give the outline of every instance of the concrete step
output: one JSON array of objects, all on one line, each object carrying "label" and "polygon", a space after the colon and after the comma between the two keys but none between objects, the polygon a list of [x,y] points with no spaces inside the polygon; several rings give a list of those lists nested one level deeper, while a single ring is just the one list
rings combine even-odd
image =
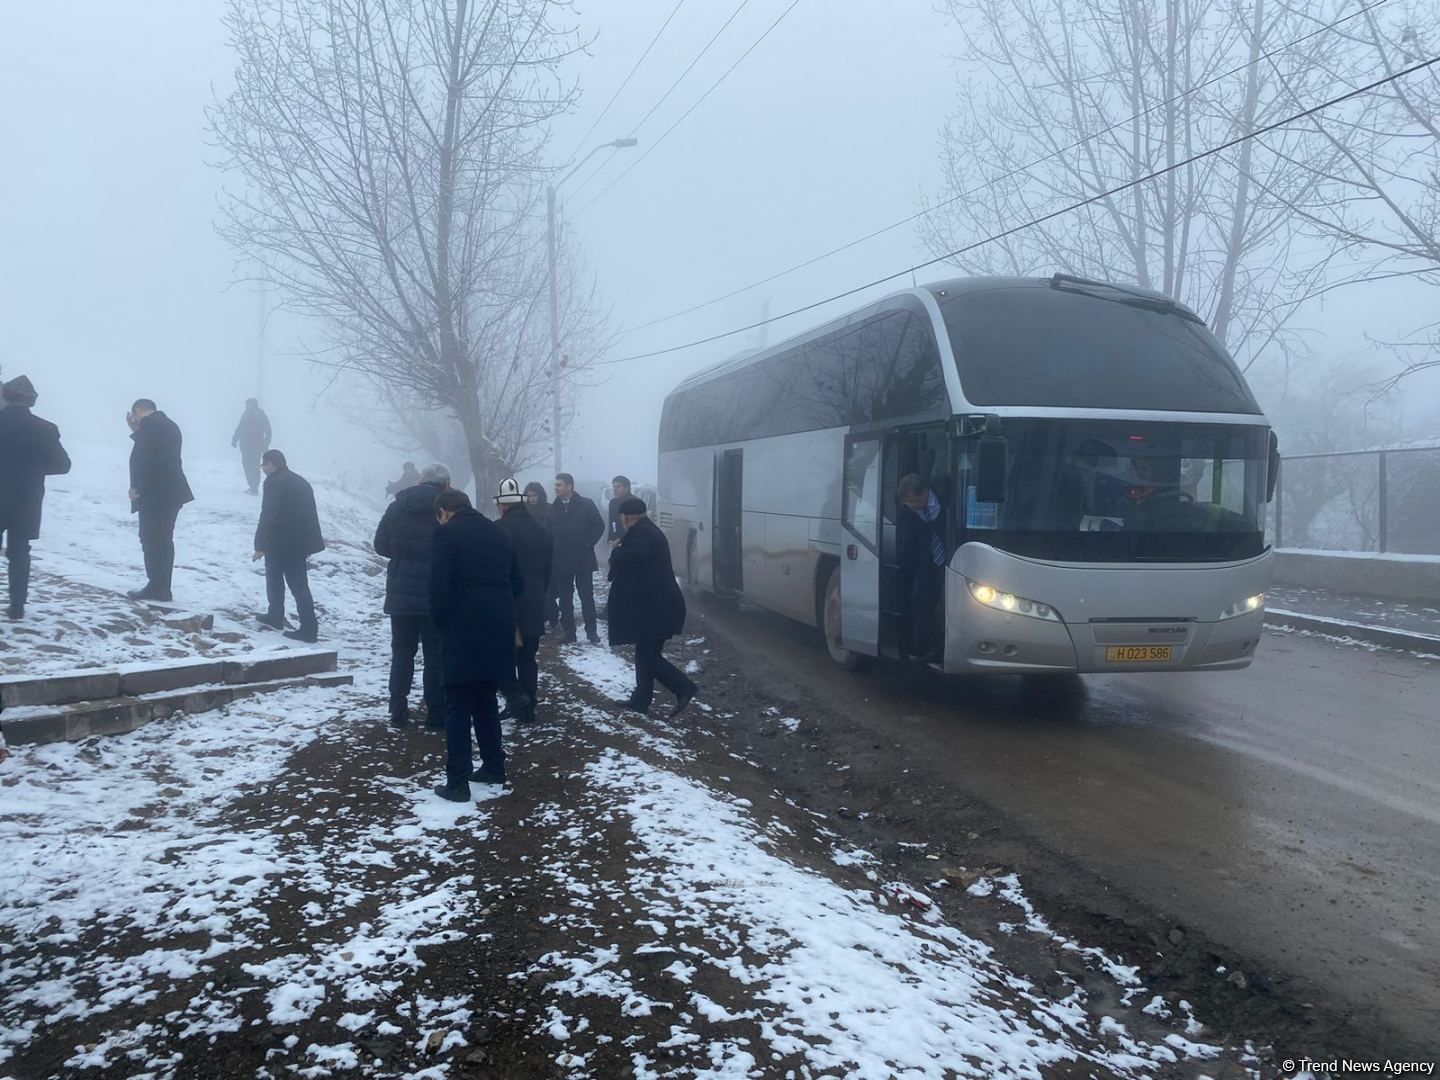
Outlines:
[{"label": "concrete step", "polygon": [[7,709],[0,719],[5,739],[9,745],[34,744],[81,740],[92,736],[128,733],[155,720],[166,719],[178,713],[192,715],[216,709],[245,698],[300,687],[334,687],[353,684],[353,675],[328,673],[304,675],[265,681],[197,686],[140,695],[57,705],[38,705]]},{"label": "concrete step", "polygon": [[45,705],[59,705],[141,695],[218,683],[231,684],[256,683],[336,671],[338,659],[335,650],[296,649],[250,654],[225,658],[204,658],[161,664],[133,664],[110,669],[70,671],[40,676],[11,676],[0,678],[0,710]]}]

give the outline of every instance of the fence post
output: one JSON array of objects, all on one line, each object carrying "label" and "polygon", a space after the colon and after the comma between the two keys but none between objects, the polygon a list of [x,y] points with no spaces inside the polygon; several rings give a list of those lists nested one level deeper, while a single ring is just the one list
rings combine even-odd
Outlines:
[{"label": "fence post", "polygon": [[1277,550],[1283,548],[1283,458],[1278,462],[1275,492],[1275,535],[1273,547]]},{"label": "fence post", "polygon": [[1388,482],[1387,453],[1384,449],[1378,453],[1378,545],[1380,554],[1388,551]]}]

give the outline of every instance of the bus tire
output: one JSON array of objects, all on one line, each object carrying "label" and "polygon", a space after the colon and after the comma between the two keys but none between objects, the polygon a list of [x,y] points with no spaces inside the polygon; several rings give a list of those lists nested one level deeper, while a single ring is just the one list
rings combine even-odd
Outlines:
[{"label": "bus tire", "polygon": [[831,566],[821,603],[820,622],[827,649],[832,659],[842,668],[853,671],[863,668],[869,659],[844,647],[842,638],[840,592],[841,571],[838,562]]}]

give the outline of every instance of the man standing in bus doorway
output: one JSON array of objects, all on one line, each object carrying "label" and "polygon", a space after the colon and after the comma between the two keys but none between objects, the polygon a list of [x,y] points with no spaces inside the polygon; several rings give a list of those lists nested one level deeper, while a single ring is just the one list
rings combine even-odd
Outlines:
[{"label": "man standing in bus doorway", "polygon": [[648,518],[645,502],[632,496],[618,506],[626,531],[622,540],[612,542],[609,577],[611,583],[608,626],[611,646],[634,644],[636,688],[628,701],[621,703],[629,711],[648,713],[657,679],[677,697],[670,716],[678,716],[698,694],[698,686],[661,654],[666,640],[683,632],[687,608],[672,567],[670,549],[664,533]]},{"label": "man standing in bus doorway", "polygon": [[929,483],[916,474],[908,474],[899,481],[898,498],[906,509],[898,549],[901,582],[908,597],[912,632],[912,655],[926,663],[943,663],[944,570],[946,563],[944,509],[940,498]]},{"label": "man standing in bus doorway", "polygon": [[618,508],[632,496],[632,486],[630,481],[625,475],[616,475],[612,481],[612,497],[609,502],[608,509],[609,538],[611,542],[622,539],[625,531],[623,522]]},{"label": "man standing in bus doorway", "polygon": [[594,502],[575,492],[573,475],[563,472],[557,474],[555,480],[556,500],[551,509],[551,532],[554,539],[554,572],[558,587],[557,596],[565,644],[577,642],[572,595],[578,591],[587,640],[592,644],[599,644],[593,578],[599,567],[594,548],[607,529]]},{"label": "man standing in bus doorway", "polygon": [[250,495],[257,495],[261,477],[261,455],[270,447],[272,436],[270,421],[255,398],[246,399],[245,408],[232,437],[232,449],[239,447],[242,459],[242,466]]}]

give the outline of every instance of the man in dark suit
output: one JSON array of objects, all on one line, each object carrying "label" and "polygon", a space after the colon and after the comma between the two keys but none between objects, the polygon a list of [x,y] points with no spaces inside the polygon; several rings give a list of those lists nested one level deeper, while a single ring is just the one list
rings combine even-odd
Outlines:
[{"label": "man in dark suit", "polygon": [[258,493],[261,473],[260,457],[270,446],[272,435],[271,425],[267,415],[260,407],[257,399],[251,398],[246,401],[244,410],[232,437],[232,448],[238,447],[241,453],[243,470],[245,475],[249,494],[254,495]]},{"label": "man in dark suit", "polygon": [[550,530],[554,540],[554,568],[561,622],[566,644],[577,641],[572,595],[578,591],[587,640],[592,644],[599,644],[592,575],[599,569],[594,548],[605,532],[605,524],[594,502],[575,492],[573,475],[561,472],[555,478],[556,501],[550,505]]},{"label": "man in dark suit", "polygon": [[127,594],[135,599],[169,602],[172,598],[172,581],[175,556],[174,532],[180,508],[194,498],[183,471],[182,460],[182,435],[178,426],[149,399],[136,400],[126,418],[132,432],[133,445],[130,457],[130,496],[132,513],[138,513],[140,537],[148,582],[145,587]]},{"label": "man in dark suit", "polygon": [[31,570],[30,543],[39,537],[46,476],[68,474],[72,464],[61,444],[59,432],[55,425],[30,413],[38,397],[30,380],[23,374],[0,387],[0,489],[0,539],[4,540],[8,566],[9,618],[16,621],[24,616]]},{"label": "man in dark suit", "polygon": [[911,651],[913,656],[927,663],[942,663],[944,646],[944,591],[947,560],[945,506],[936,484],[918,474],[908,474],[900,479],[897,495],[906,512],[900,516],[897,546],[901,595],[907,599],[911,628]]},{"label": "man in dark suit", "polygon": [[624,538],[613,543],[610,559],[609,634],[611,646],[631,644],[635,645],[636,690],[623,706],[638,713],[648,713],[657,679],[677,696],[671,717],[679,715],[698,693],[698,686],[661,655],[665,641],[683,631],[686,614],[685,599],[675,578],[668,542],[663,532],[648,518],[645,502],[633,496],[618,507],[626,530]]},{"label": "man in dark suit", "polygon": [[544,631],[553,564],[553,541],[549,534],[535,518],[514,479],[505,479],[495,500],[501,514],[500,524],[510,536],[524,581],[524,591],[516,601],[517,635],[517,679],[501,686],[507,700],[506,714],[522,722],[533,722],[538,698],[538,673],[537,654]]},{"label": "man in dark suit", "polygon": [[451,474],[445,465],[433,462],[416,475],[418,482],[395,493],[378,526],[373,541],[375,552],[388,560],[384,611],[391,621],[391,657],[388,688],[390,724],[398,728],[409,724],[408,697],[413,686],[416,651],[423,653],[423,688],[427,728],[445,728],[445,696],[439,635],[431,616],[429,582],[434,532],[438,526],[434,500],[451,486]]},{"label": "man in dark suit", "polygon": [[609,502],[607,518],[609,527],[608,539],[612,542],[623,538],[624,532],[624,525],[619,512],[619,507],[632,496],[632,486],[630,481],[625,475],[618,475],[613,478],[611,488],[612,496]]},{"label": "man in dark suit", "polygon": [[253,560],[265,559],[268,608],[260,622],[275,629],[283,629],[285,622],[285,592],[287,584],[295,600],[299,623],[298,630],[285,632],[286,638],[313,643],[318,639],[318,625],[313,598],[308,582],[308,556],[325,550],[313,489],[304,478],[290,470],[283,452],[272,449],[264,453],[261,466],[265,475],[261,512],[255,536]]},{"label": "man in dark suit", "polygon": [[[507,781],[496,694],[500,684],[515,681],[515,599],[523,594],[525,584],[508,532],[473,509],[465,492],[452,489],[435,498],[438,527],[434,534],[430,579],[431,612],[442,638],[441,647],[447,699],[446,716],[447,757],[445,782],[434,790],[449,801],[469,801],[469,781],[502,785]],[[480,749],[481,767],[472,771],[471,736],[472,726]]]}]

